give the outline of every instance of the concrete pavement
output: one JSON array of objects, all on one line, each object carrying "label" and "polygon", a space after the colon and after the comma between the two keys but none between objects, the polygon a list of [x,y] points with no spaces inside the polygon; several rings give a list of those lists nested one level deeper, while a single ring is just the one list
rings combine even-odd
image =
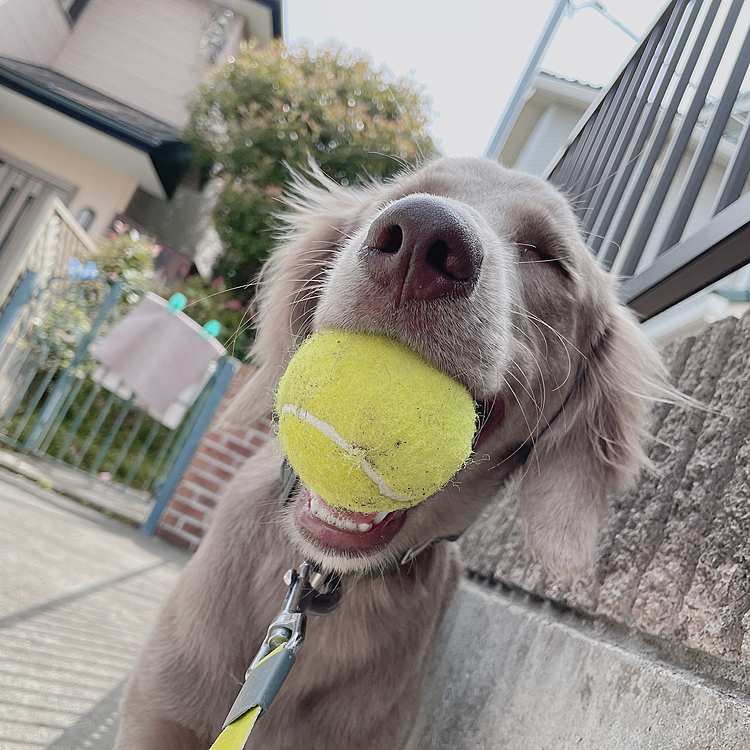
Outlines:
[{"label": "concrete pavement", "polygon": [[117,723],[117,707],[123,684],[162,601],[190,556],[158,539],[144,537],[137,531],[0,469],[0,710],[0,750],[111,750]]}]

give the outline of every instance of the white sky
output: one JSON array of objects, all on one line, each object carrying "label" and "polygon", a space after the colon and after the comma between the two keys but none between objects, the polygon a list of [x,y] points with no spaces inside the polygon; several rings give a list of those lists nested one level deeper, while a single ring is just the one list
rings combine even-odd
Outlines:
[{"label": "white sky", "polygon": [[[369,52],[377,63],[385,63],[397,76],[412,72],[432,98],[436,118],[430,130],[448,156],[481,155],[552,9],[552,0],[465,0],[461,2],[441,0],[285,0],[285,35],[288,42],[303,39],[317,43],[332,38]],[[600,84],[607,84],[627,57],[633,45],[631,38],[591,8],[579,11],[572,19],[565,19],[542,66],[557,73]],[[604,0],[608,11],[638,35],[643,34],[663,9],[661,0]]]}]

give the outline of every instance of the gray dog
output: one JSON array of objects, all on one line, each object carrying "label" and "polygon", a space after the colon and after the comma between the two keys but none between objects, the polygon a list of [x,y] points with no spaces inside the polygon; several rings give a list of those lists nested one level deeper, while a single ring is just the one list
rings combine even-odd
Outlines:
[{"label": "gray dog", "polygon": [[[116,750],[206,750],[216,736],[283,596],[282,573],[305,557],[344,576],[342,606],[326,620],[311,620],[304,649],[271,710],[257,724],[247,747],[269,750],[397,750],[405,745],[418,710],[422,681],[438,627],[455,591],[461,570],[454,545],[441,539],[461,534],[477,517],[512,471],[521,464],[520,507],[529,545],[542,563],[572,578],[590,566],[608,493],[623,489],[647,462],[643,452],[651,400],[664,390],[662,365],[627,310],[616,301],[612,283],[582,242],[575,217],[565,199],[547,183],[482,160],[444,158],[385,183],[346,190],[313,173],[316,186],[298,179],[289,202],[288,231],[263,271],[257,305],[256,376],[236,400],[232,419],[245,423],[267,414],[280,375],[300,342],[313,331],[325,328],[371,331],[397,338],[469,388],[483,417],[472,461],[446,489],[414,508],[370,519],[366,532],[346,523],[346,512],[332,515],[304,485],[282,510],[278,505],[281,452],[275,441],[243,467],[217,509],[210,530],[167,603],[142,654],[125,697]],[[397,564],[412,549],[410,564]]]}]

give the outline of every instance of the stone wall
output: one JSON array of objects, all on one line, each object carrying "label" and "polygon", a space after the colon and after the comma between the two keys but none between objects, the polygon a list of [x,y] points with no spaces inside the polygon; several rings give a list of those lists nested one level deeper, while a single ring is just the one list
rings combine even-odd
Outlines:
[{"label": "stone wall", "polygon": [[696,650],[735,664],[750,664],[750,491],[748,461],[750,457],[750,316],[739,321],[732,317],[712,325],[701,334],[672,344],[664,355],[678,389],[706,404],[705,409],[663,404],[656,409],[654,424],[656,439],[649,454],[655,466],[628,495],[614,500],[611,516],[600,537],[600,551],[595,571],[572,586],[545,572],[529,555],[517,515],[517,500],[511,486],[460,541],[468,570],[478,579],[498,583],[602,620],[626,625],[647,637],[657,636],[672,644]]}]

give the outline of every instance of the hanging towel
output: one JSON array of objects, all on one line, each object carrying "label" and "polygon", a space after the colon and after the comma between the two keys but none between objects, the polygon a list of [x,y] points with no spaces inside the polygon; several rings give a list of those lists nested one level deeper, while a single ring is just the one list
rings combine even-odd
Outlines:
[{"label": "hanging towel", "polygon": [[164,415],[176,401],[184,403],[185,393],[189,392],[194,400],[221,356],[225,354],[225,350],[213,337],[207,336],[198,324],[182,313],[167,310],[167,301],[149,292],[135,308],[92,348],[92,353],[111,375],[119,379],[119,388],[130,389],[141,403],[154,415]]}]

